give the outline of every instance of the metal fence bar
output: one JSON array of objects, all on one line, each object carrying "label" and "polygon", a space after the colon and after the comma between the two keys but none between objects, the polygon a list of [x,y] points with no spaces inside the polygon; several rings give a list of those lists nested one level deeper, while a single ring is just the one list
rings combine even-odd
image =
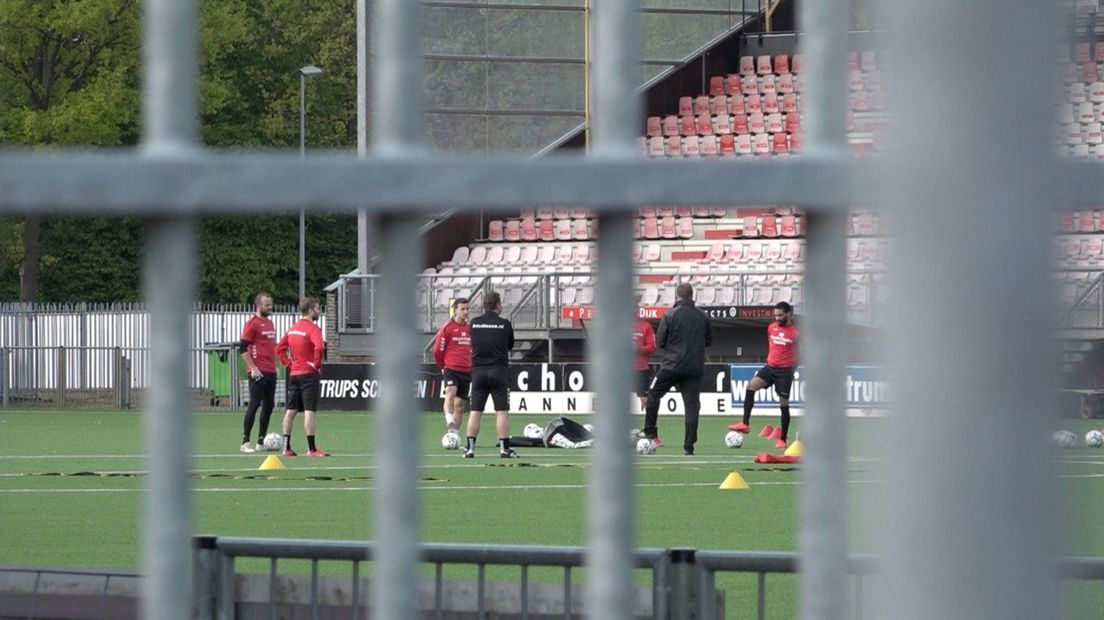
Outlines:
[{"label": "metal fence bar", "polygon": [[[847,220],[850,216],[845,204],[826,205],[816,202],[807,204],[806,274],[803,279],[804,289],[805,331],[802,352],[807,369],[809,397],[802,425],[808,437],[805,464],[801,469],[800,512],[798,518],[798,542],[802,560],[798,610],[801,617],[828,620],[843,620],[847,609],[845,565],[848,545],[846,462],[846,350],[838,338],[847,331]],[[850,13],[848,0],[819,0],[802,5],[802,23],[806,32],[801,44],[808,66],[805,107],[809,152],[847,157],[847,30]]]},{"label": "metal fence bar", "polygon": [[[890,337],[895,405],[890,428],[892,436],[907,437],[936,428],[955,428],[938,441],[896,443],[889,461],[882,524],[887,552],[887,610],[895,618],[1039,618],[1053,616],[1058,602],[1053,555],[1059,547],[1053,466],[1046,450],[1022,450],[1022,429],[1049,426],[1046,389],[1055,364],[1047,318],[1047,235],[1048,207],[1069,205],[1049,156],[1052,56],[1025,42],[1043,34],[1043,48],[1050,40],[1054,3],[978,0],[970,2],[894,0],[887,3],[894,23],[908,25],[893,34],[893,72],[908,78],[893,82],[894,140],[890,147],[887,193],[896,215],[894,316]],[[979,321],[965,320],[955,309],[971,302],[994,303],[1002,309]],[[950,400],[942,390],[970,376],[970,389]],[[943,115],[933,109],[978,110],[980,114]],[[940,92],[941,105],[931,106],[932,90]],[[1000,28],[993,27],[993,15],[1000,15]],[[1030,495],[1012,491],[1030,487]]]}]

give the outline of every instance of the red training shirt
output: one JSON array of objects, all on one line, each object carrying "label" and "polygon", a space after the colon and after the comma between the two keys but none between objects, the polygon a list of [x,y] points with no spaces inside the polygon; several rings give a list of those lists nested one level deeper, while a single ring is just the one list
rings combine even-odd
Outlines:
[{"label": "red training shirt", "polygon": [[[276,347],[275,352],[285,367],[289,367],[292,376],[320,373],[324,346],[322,333],[318,326],[312,321],[304,318],[295,323],[283,337]],[[291,353],[290,358],[288,354],[289,348]]]},{"label": "red training shirt", "polygon": [[264,373],[276,373],[275,356],[276,334],[274,326],[270,319],[254,314],[246,323],[242,331],[241,340],[254,366]]},{"label": "red training shirt", "polygon": [[797,366],[799,329],[791,322],[782,327],[777,321],[771,323],[767,330],[769,347],[767,361],[768,365],[779,368],[793,368]]},{"label": "red training shirt", "polygon": [[442,369],[454,370],[460,372],[469,373],[472,367],[471,360],[472,347],[470,326],[466,323],[460,323],[451,318],[438,332],[434,345],[434,355],[437,366]]},{"label": "red training shirt", "polygon": [[648,370],[650,356],[656,349],[656,343],[654,331],[649,321],[642,318],[637,318],[633,330],[634,341],[637,352],[636,361],[636,370]]}]

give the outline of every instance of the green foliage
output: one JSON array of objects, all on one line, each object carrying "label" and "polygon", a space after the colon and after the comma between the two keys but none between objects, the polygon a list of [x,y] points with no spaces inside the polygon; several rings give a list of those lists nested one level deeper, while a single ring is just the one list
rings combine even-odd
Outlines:
[{"label": "green foliage", "polygon": [[41,301],[52,302],[84,301],[93,302],[123,302],[138,301],[141,274],[139,266],[141,261],[143,221],[133,217],[114,217],[76,218],[49,217],[43,219],[41,237],[43,251],[41,259]]}]

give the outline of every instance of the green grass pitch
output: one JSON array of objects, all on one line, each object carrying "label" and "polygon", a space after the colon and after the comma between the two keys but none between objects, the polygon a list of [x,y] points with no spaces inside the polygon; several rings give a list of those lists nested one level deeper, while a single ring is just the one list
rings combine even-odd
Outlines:
[{"label": "green grass pitch", "polygon": [[[0,411],[0,565],[138,569],[139,562],[140,496],[144,463],[140,412]],[[301,424],[297,424],[293,441],[301,456],[283,459],[284,471],[257,471],[266,454],[240,454],[241,412],[205,412],[194,415],[194,532],[220,535],[366,540],[370,538],[375,438],[372,414],[324,412],[318,418],[318,444],[334,455],[324,459],[307,458]],[[723,439],[729,419],[703,417],[696,457],[681,455],[682,417],[660,418],[660,432],[666,443],[655,456],[636,457],[636,541],[642,547],[795,551],[800,474],[796,467],[753,464],[757,451],[776,452],[769,441],[750,434],[741,449],[725,449]],[[422,536],[425,541],[500,544],[584,545],[588,451],[520,448],[521,460],[499,460],[494,444],[493,416],[485,416],[476,460],[440,448],[443,414],[431,413],[420,420]],[[1060,453],[1061,493],[1069,502],[1071,555],[1104,555],[1104,540],[1092,534],[1104,513],[1104,450],[1080,446]],[[849,419],[848,486],[852,550],[870,551],[872,487],[879,478],[879,442],[887,441],[884,419]],[[768,615],[773,618],[795,617],[795,578],[768,576]],[[718,586],[726,588],[729,611],[751,612],[755,597],[755,577],[718,576]],[[1104,602],[1101,584],[1068,584],[1073,608],[1100,609]],[[741,492],[717,489],[731,471],[739,471],[752,488]],[[510,429],[517,435],[529,421],[544,425],[552,416],[513,415]],[[1065,420],[1062,425],[1081,436],[1101,421]],[[1025,432],[1025,451],[1045,444],[1048,431]],[[517,571],[488,571],[488,578],[510,579]],[[755,417],[753,430],[778,419]],[[466,569],[448,569],[447,576],[466,576]],[[790,436],[802,428],[796,417]],[[278,430],[278,414],[269,430]]]}]

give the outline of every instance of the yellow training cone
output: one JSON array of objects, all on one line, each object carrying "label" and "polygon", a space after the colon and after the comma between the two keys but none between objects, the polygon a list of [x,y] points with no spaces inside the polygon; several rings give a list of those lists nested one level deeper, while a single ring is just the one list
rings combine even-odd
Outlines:
[{"label": "yellow training cone", "polygon": [[804,451],[803,444],[799,438],[791,443],[789,447],[783,452],[785,456],[801,457],[804,455]]},{"label": "yellow training cone", "polygon": [[742,490],[749,489],[749,485],[742,477],[739,473],[734,471],[729,474],[719,488],[719,489],[730,490]]},{"label": "yellow training cone", "polygon": [[258,469],[261,470],[272,470],[285,469],[284,465],[276,455],[269,455],[263,462]]}]

